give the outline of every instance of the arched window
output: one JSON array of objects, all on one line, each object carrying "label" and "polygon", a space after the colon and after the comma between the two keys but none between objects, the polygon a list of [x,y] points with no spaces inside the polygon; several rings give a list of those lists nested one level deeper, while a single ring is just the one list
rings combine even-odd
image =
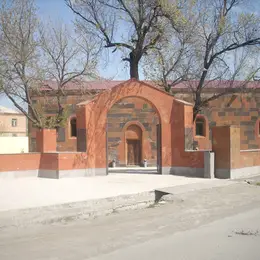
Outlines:
[{"label": "arched window", "polygon": [[205,119],[201,117],[199,117],[197,118],[195,124],[196,122],[196,136],[205,136]]},{"label": "arched window", "polygon": [[70,133],[71,137],[77,137],[77,131],[76,122],[76,118],[71,118],[70,121]]}]

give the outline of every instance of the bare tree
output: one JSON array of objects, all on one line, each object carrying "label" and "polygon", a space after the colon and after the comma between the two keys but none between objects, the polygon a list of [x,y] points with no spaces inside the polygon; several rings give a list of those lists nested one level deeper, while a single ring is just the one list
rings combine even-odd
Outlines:
[{"label": "bare tree", "polygon": [[4,136],[7,131],[7,129],[6,125],[2,122],[0,120],[0,136]]},{"label": "bare tree", "polygon": [[[42,29],[44,26],[39,23],[37,18],[33,0],[13,0],[12,2],[4,3],[0,10],[0,58],[1,60],[0,73],[2,84],[2,89],[5,94],[22,113],[38,128],[46,128],[58,127],[64,122],[65,112],[64,108],[61,103],[61,99],[65,94],[66,87],[70,82],[82,79],[82,77],[90,76],[95,74],[97,48],[83,37],[72,38],[72,33],[64,28],[54,28],[49,31]],[[42,95],[44,86],[55,95],[57,106],[57,111],[51,122],[40,105],[33,102],[32,95]],[[44,83],[47,78],[54,83],[47,86]]]},{"label": "bare tree", "polygon": [[[42,58],[44,70],[43,69],[44,79],[50,83],[44,85],[44,89],[51,93],[54,97],[56,110],[55,118],[53,116],[51,122],[48,117],[48,123],[57,128],[61,125],[63,121],[67,119],[66,110],[63,100],[63,97],[67,96],[67,89],[70,84],[76,84],[78,89],[79,94],[87,90],[84,86],[84,80],[89,79],[97,78],[96,67],[100,50],[98,44],[92,39],[88,39],[82,35],[78,36],[73,36],[72,32],[64,26],[54,28],[48,27],[52,29],[40,29],[40,39],[39,43],[43,57]],[[46,91],[42,91],[42,93],[46,93]]]},{"label": "bare tree", "polygon": [[[180,42],[185,44],[185,52],[181,53],[183,48],[179,47],[177,54],[181,54],[181,58],[176,54],[170,62],[178,66],[165,66],[165,60],[157,65],[163,68],[160,78],[165,85],[168,82],[185,81],[186,86],[189,88],[193,96],[194,104],[194,120],[203,107],[207,106],[209,102],[229,93],[246,89],[248,82],[251,81],[259,70],[259,67],[251,66],[255,47],[260,45],[259,17],[255,14],[241,12],[235,13],[241,2],[240,0],[198,0],[193,7],[193,15],[189,17],[190,13],[187,13],[186,20],[189,24],[188,28],[192,28],[192,34],[189,34],[188,41],[186,41],[187,32],[185,32],[186,26],[181,29],[185,30],[174,37],[173,39],[180,38]],[[204,95],[204,89],[210,87],[222,90],[210,95]],[[166,9],[165,13],[171,24],[171,20],[170,9]],[[169,84],[164,86],[170,91]],[[176,73],[177,69],[181,69],[181,73]],[[243,80],[238,83],[238,79]],[[172,42],[173,46],[176,42]]]},{"label": "bare tree", "polygon": [[139,66],[143,56],[149,53],[158,43],[163,35],[164,27],[164,23],[162,22],[161,1],[157,0],[81,0],[77,1],[69,0],[64,0],[68,6],[78,17],[77,24],[84,32],[97,37],[103,41],[105,48],[113,48],[113,52],[120,50],[123,54],[123,61],[129,62],[130,70],[130,77],[133,78],[139,79]]},{"label": "bare tree", "polygon": [[[164,88],[166,92],[170,92],[173,87],[179,83],[188,80],[191,72],[192,66],[192,57],[190,47],[191,44],[194,39],[193,34],[195,27],[195,23],[190,19],[189,23],[184,20],[179,20],[179,17],[173,16],[167,16],[172,22],[168,23],[165,27],[165,31],[163,36],[161,40],[157,46],[151,54],[145,58],[145,62],[144,70],[146,78],[151,79]],[[175,12],[172,8],[166,8],[167,12],[163,9],[166,14],[170,13]],[[185,19],[185,14],[186,13],[182,12],[181,17]],[[188,10],[189,4],[182,8]],[[190,13],[189,17],[192,15]]]},{"label": "bare tree", "polygon": [[[27,1],[23,0],[21,1],[15,1],[3,2],[0,11],[0,49],[1,69],[0,69],[2,85],[2,90],[5,94],[22,113],[31,121],[36,125],[41,126],[42,124],[37,110],[33,107],[30,95],[30,90],[36,87],[39,79],[37,76],[37,66],[38,62],[37,57],[37,43],[34,35],[37,29],[37,18],[35,14],[35,9],[32,1]],[[26,106],[30,109],[31,113],[28,113]]]}]

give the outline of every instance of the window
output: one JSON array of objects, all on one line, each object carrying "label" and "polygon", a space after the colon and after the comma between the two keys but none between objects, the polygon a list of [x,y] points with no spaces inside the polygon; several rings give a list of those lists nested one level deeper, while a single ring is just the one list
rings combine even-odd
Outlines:
[{"label": "window", "polygon": [[12,119],[12,127],[16,127],[17,125],[17,119]]},{"label": "window", "polygon": [[29,148],[30,152],[36,152],[36,138],[30,138],[29,141]]},{"label": "window", "polygon": [[205,120],[202,118],[197,118],[196,121],[196,136],[205,136]]},{"label": "window", "polygon": [[76,122],[76,118],[72,118],[70,121],[70,128],[71,132],[70,130],[71,136],[72,137],[77,137],[77,131]]}]

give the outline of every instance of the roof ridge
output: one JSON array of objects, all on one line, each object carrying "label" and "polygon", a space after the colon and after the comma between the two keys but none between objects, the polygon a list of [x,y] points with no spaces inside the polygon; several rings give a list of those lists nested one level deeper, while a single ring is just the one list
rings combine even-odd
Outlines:
[{"label": "roof ridge", "polygon": [[0,105],[0,115],[2,113],[17,114],[23,114],[19,111],[15,110],[11,108],[5,107]]}]

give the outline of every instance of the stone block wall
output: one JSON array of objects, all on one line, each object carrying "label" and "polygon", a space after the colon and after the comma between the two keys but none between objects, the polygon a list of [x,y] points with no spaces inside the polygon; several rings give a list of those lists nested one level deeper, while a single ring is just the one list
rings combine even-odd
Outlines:
[{"label": "stone block wall", "polygon": [[[195,142],[198,144],[199,149],[204,150],[211,150],[212,146],[212,128],[216,126],[231,125],[235,125],[240,127],[240,142],[242,150],[251,149],[260,149],[260,134],[259,130],[260,110],[260,92],[255,93],[232,94],[219,98],[209,103],[208,106],[201,111],[200,116],[204,117],[206,121],[206,133],[205,137],[199,137],[195,136],[195,128],[193,133]],[[192,102],[192,97],[190,93],[182,94],[178,93],[174,95],[187,101]],[[212,96],[212,93],[207,95]]]},{"label": "stone block wall", "polygon": [[142,137],[143,140],[142,145],[142,159],[147,159],[149,166],[156,166],[157,162],[157,126],[159,123],[159,118],[156,111],[149,102],[141,98],[135,97],[128,97],[130,98],[125,98],[114,104],[108,113],[107,118],[107,130],[108,152],[108,161],[110,164],[114,158],[118,162],[118,166],[126,166],[126,145],[124,145],[125,139],[125,132],[127,129],[127,125],[132,122],[133,124],[137,123],[143,128]]},{"label": "stone block wall", "polygon": [[[197,143],[199,150],[211,150],[212,146],[212,127],[224,125],[237,125],[240,127],[241,135],[241,149],[256,149],[260,148],[260,133],[259,129],[260,111],[260,91],[256,91],[252,93],[236,94],[231,94],[217,99],[209,103],[208,106],[201,111],[201,116],[204,116],[206,120],[206,133],[205,137],[199,137],[195,136],[194,128],[186,129],[185,135],[186,149],[193,149]],[[77,139],[70,136],[69,118],[66,125],[66,126],[59,130],[57,142],[57,151],[76,151],[77,147]],[[80,102],[92,99],[93,95],[90,93],[86,93],[83,95],[76,91],[63,98],[63,103],[70,106],[70,117],[75,115],[76,104]],[[34,97],[35,102],[45,103],[46,107],[46,112],[49,116],[55,113],[55,98],[46,96],[48,97]],[[173,94],[176,98],[185,100],[192,103],[193,99],[192,94],[184,90],[175,89]],[[36,129],[32,127],[31,123],[29,121],[29,137],[30,151],[36,151],[36,137],[35,133]],[[214,92],[212,93],[206,93],[205,96],[212,96]],[[194,138],[195,144],[192,143]],[[194,137],[190,136],[192,133]],[[127,108],[131,110],[131,107]]]},{"label": "stone block wall", "polygon": [[[67,107],[68,111],[69,117],[64,127],[60,128],[57,134],[57,151],[77,151],[77,138],[71,137],[70,132],[70,119],[76,115],[76,104],[77,104],[83,101],[90,100],[93,96],[89,94],[80,95],[76,94],[74,95],[68,95],[67,97],[63,97],[62,102]],[[46,96],[44,97],[34,97],[33,99],[44,107],[45,107],[45,112],[47,116],[51,116],[56,114],[57,109],[57,105],[56,98],[51,96]],[[33,126],[31,122],[28,122],[29,149],[30,152],[36,152],[36,133],[37,129]]]}]

